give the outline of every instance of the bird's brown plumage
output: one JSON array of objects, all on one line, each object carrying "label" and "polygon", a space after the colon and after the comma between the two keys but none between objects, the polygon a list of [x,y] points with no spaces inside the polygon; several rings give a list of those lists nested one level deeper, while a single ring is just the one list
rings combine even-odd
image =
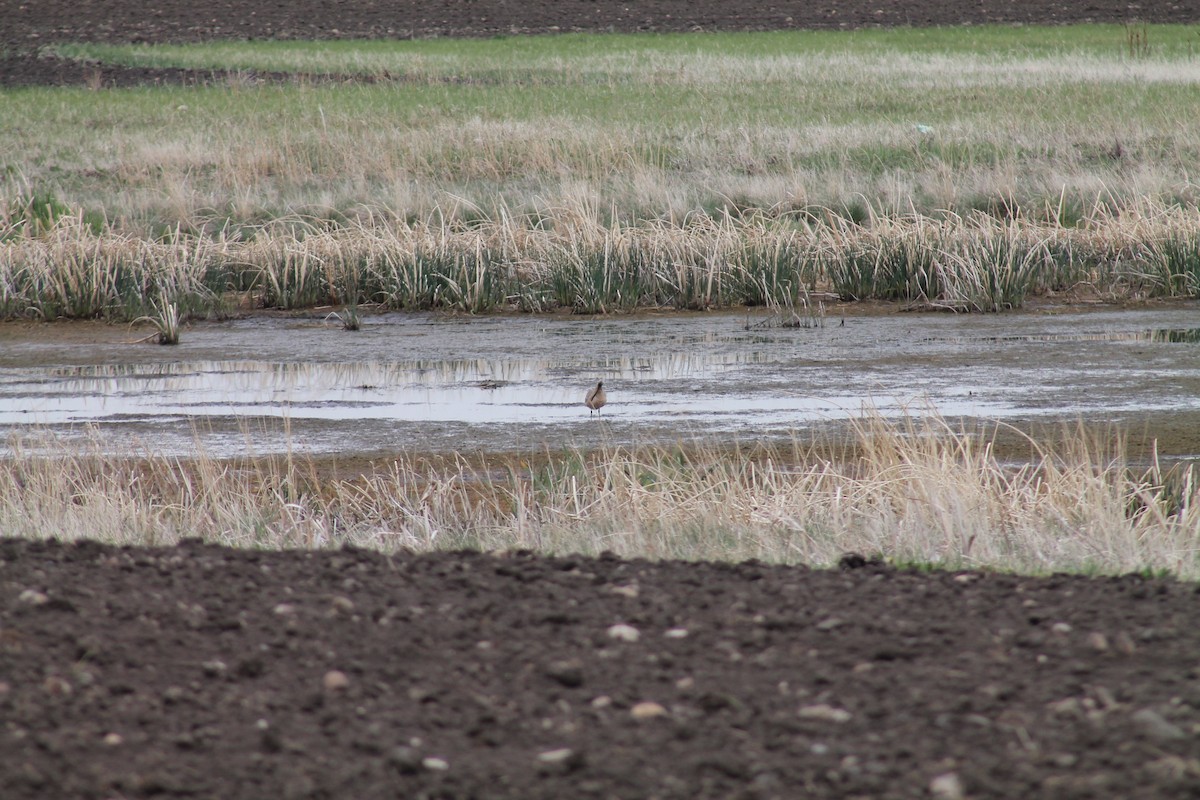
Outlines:
[{"label": "bird's brown plumage", "polygon": [[590,390],[586,396],[584,403],[590,411],[597,411],[606,404],[607,399],[602,382],[598,382],[594,388]]}]

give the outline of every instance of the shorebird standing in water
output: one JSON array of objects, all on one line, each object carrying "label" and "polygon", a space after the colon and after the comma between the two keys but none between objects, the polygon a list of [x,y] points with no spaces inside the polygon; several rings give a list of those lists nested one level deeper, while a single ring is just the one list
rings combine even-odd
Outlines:
[{"label": "shorebird standing in water", "polygon": [[599,409],[605,405],[607,401],[606,393],[604,391],[602,382],[598,382],[594,388],[590,390],[586,396],[584,403],[589,409],[589,415],[593,412],[599,412]]}]

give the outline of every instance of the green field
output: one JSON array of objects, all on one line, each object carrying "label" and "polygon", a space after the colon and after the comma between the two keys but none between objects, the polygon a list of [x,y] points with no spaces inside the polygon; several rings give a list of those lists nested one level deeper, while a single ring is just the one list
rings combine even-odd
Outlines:
[{"label": "green field", "polygon": [[[61,46],[57,51],[76,58],[127,64],[233,70],[213,86],[118,90],[54,89],[6,91],[0,143],[6,174],[62,201],[134,228],[218,220],[253,222],[294,213],[338,217],[365,205],[412,218],[452,206],[544,213],[586,205],[629,221],[723,208],[873,207],[885,211],[990,208],[1001,197],[1028,205],[1065,202],[1079,215],[1097,201],[1145,196],[1190,203],[1196,193],[1187,171],[1200,157],[1193,112],[1200,101],[1199,35],[1188,27],[1156,26],[1144,29],[1145,47],[1135,46],[1120,26],[668,35],[577,35],[471,40],[219,43],[187,46]],[[259,83],[249,71],[300,74],[294,81]],[[374,83],[329,82],[314,75],[368,76]]]},{"label": "green field", "polygon": [[[283,306],[362,301],[395,308],[618,310],[646,305],[692,308],[746,304],[796,305],[818,290],[847,299],[897,299],[967,310],[1004,310],[1035,293],[1086,283],[1113,294],[1193,296],[1200,288],[1193,164],[1200,163],[1198,31],[1184,26],[1094,26],[661,35],[574,35],[467,40],[219,43],[184,46],[56,46],[54,52],[87,62],[215,70],[203,85],[24,89],[0,93],[4,189],[0,213],[0,313],[136,316],[158,301],[210,307],[231,289],[262,292],[259,302]],[[77,220],[48,245],[46,232]],[[50,274],[69,261],[76,274]]]}]

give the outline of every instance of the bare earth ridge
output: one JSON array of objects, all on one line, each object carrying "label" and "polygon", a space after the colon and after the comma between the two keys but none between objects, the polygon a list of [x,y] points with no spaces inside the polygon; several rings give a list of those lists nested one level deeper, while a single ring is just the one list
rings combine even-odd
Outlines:
[{"label": "bare earth ridge", "polygon": [[[0,793],[6,800],[76,798],[1189,798],[1200,796],[1200,600],[1194,585],[1133,576],[1099,579],[905,571],[848,556],[839,570],[458,553],[387,556],[359,551],[278,553],[234,550],[190,542],[166,549],[121,549],[95,545],[0,540]],[[0,1],[0,85],[80,83],[84,68],[36,55],[39,45],[60,40],[177,41],[209,38],[472,35],[563,30],[666,30],[1096,21],[1193,22],[1200,18],[1196,3],[953,2],[949,0],[742,3],[463,0],[459,2],[127,3]],[[198,79],[184,72],[104,70],[107,84]]]},{"label": "bare earth ridge", "polygon": [[298,0],[294,2],[155,0],[148,2],[78,2],[74,0],[0,0],[0,86],[102,83],[106,85],[204,80],[208,73],[167,70],[96,69],[37,55],[39,46],[64,41],[161,42],[269,38],[303,39],[479,36],[570,31],[668,31],[911,26],[1101,22],[1191,23],[1200,20],[1200,4],[1194,1],[1130,3],[1125,0],[1088,0],[1084,2],[1042,2],[1038,0],[831,0],[775,0],[771,2],[702,0],[453,0],[435,3],[418,0]]}]

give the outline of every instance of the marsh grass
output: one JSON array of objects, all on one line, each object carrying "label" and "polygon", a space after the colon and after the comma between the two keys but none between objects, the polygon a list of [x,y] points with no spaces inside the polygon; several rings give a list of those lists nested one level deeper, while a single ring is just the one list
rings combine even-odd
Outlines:
[{"label": "marsh grass", "polygon": [[1149,249],[1148,260],[1150,269],[1158,273],[1163,284],[1172,287],[1172,292],[1185,296],[1200,296],[1200,238],[1195,231],[1171,231]]},{"label": "marsh grass", "polygon": [[127,321],[154,314],[162,302],[173,304],[181,314],[205,316],[227,312],[225,297],[234,264],[214,257],[221,247],[217,242],[174,236],[171,242],[148,241],[107,229],[97,232],[77,215],[57,218],[53,226],[38,236],[18,235],[0,243],[0,313],[6,318],[29,316],[45,319],[68,318],[106,318]]},{"label": "marsh grass", "polygon": [[987,429],[962,430],[933,415],[890,420],[870,412],[852,424],[848,437],[782,447],[704,445],[578,450],[496,460],[457,455],[437,461],[406,455],[358,479],[324,479],[313,462],[297,454],[261,459],[167,458],[148,453],[122,459],[45,440],[15,440],[0,467],[0,529],[8,536],[90,538],[125,544],[168,544],[186,536],[245,547],[335,547],[345,543],[382,549],[532,549],[547,554],[616,552],[624,557],[742,560],[831,565],[847,550],[881,555],[898,563],[1042,573],[1062,570],[1092,574],[1155,570],[1190,579],[1200,578],[1200,516],[1194,467],[1130,466],[1120,433],[1069,429],[1053,447],[1028,439],[1029,460],[1014,463],[998,460]]},{"label": "marsh grass", "polygon": [[189,316],[223,314],[234,302],[284,310],[365,303],[385,309],[466,312],[571,310],[588,314],[623,312],[649,307],[697,310],[746,306],[792,308],[805,305],[815,292],[848,300],[891,300],[922,307],[988,312],[1020,308],[1029,297],[1076,291],[1111,298],[1200,297],[1200,212],[1146,202],[1114,213],[1097,212],[1074,228],[1023,218],[998,219],[988,214],[884,217],[871,216],[861,224],[832,213],[800,219],[762,215],[691,216],[679,222],[607,223],[580,213],[564,214],[557,225],[505,213],[465,225],[441,217],[412,223],[378,215],[336,226],[281,221],[240,235],[192,236],[175,230],[164,242],[149,242],[109,230],[96,233],[76,217],[65,217],[40,236],[16,235],[0,244],[0,315],[128,319],[154,314],[161,297]]},{"label": "marsh grass", "polygon": [[355,332],[361,330],[362,322],[361,315],[357,304],[353,303],[345,306],[341,312],[336,312],[330,315],[336,318],[341,324],[343,329],[350,332]]},{"label": "marsh grass", "polygon": [[177,345],[180,340],[180,330],[182,322],[177,305],[162,297],[156,307],[154,314],[141,317],[133,320],[133,324],[147,322],[153,325],[157,331],[157,340],[159,344],[168,345]]}]

